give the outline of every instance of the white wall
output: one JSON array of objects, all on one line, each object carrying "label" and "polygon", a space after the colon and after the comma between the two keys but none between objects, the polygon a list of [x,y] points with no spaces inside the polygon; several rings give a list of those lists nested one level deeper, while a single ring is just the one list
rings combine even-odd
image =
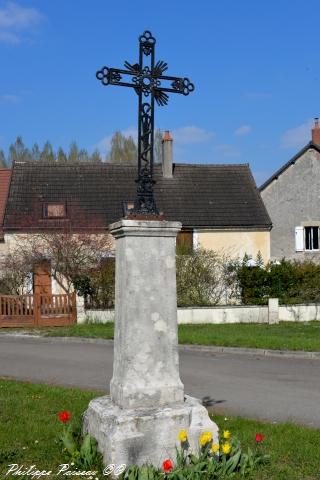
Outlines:
[{"label": "white wall", "polygon": [[310,305],[280,306],[279,309],[279,317],[281,321],[298,321],[303,322],[315,320],[320,320],[320,305],[314,304],[308,304]]},{"label": "white wall", "polygon": [[[216,306],[210,307],[178,308],[178,324],[202,324],[206,323],[210,324],[255,323],[269,323],[269,306]],[[278,321],[300,321],[302,322],[316,320],[320,320],[320,305],[310,304],[309,305],[279,306],[279,310]],[[100,323],[105,323],[114,321],[114,310],[87,310],[85,318],[90,321]],[[270,317],[270,323],[275,323],[274,318],[274,307],[272,313],[272,318]],[[83,318],[79,323],[86,321]]]}]

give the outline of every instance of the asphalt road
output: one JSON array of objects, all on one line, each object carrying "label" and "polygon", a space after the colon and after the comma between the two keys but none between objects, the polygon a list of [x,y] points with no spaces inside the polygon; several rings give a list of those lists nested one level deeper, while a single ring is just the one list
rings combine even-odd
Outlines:
[{"label": "asphalt road", "polygon": [[[264,419],[275,422],[292,421],[314,427],[320,427],[320,360],[255,356],[241,354],[217,353],[213,354],[191,351],[181,351],[180,356],[180,370],[186,393],[199,398],[208,397],[215,412],[235,414],[248,417]],[[78,343],[46,339],[0,336],[0,376],[28,380],[41,383],[56,384],[108,391],[110,381],[112,374],[113,344]]]}]

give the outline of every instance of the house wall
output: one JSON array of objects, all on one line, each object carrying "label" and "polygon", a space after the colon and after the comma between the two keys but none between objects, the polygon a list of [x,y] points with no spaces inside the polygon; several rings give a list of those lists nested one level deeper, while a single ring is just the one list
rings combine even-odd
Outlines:
[{"label": "house wall", "polygon": [[5,241],[6,240],[0,242],[0,256],[1,256],[7,252],[7,246],[5,242]]},{"label": "house wall", "polygon": [[271,182],[261,193],[261,195],[272,221],[273,225],[271,233],[271,259],[280,259],[284,257],[290,259],[309,259],[320,261],[320,252],[311,251],[309,252],[296,252],[295,247],[295,227],[300,226],[311,226],[320,225],[320,212],[319,208],[320,190],[320,154],[313,149],[309,149],[290,166],[276,179]]},{"label": "house wall", "polygon": [[208,231],[198,230],[194,232],[197,245],[203,248],[210,249],[223,252],[234,257],[238,257],[242,258],[246,254],[255,258],[260,250],[265,263],[270,260],[270,231],[264,231]]},{"label": "house wall", "polygon": [[[265,262],[269,261],[270,257],[270,232],[268,231],[227,231],[217,231],[193,230],[193,244],[194,248],[200,247],[224,252],[234,257],[243,257],[245,253],[255,258],[258,252],[260,251]],[[26,234],[5,234],[5,242],[0,244],[0,254],[8,252],[9,248],[14,248],[19,238],[21,239]],[[110,239],[114,246],[114,240],[112,236]]]}]

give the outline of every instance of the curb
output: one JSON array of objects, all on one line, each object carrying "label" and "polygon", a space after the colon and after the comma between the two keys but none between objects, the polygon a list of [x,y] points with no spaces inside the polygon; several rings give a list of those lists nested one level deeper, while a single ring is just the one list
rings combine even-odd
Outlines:
[{"label": "curb", "polygon": [[184,351],[193,351],[197,352],[211,354],[222,353],[257,356],[272,357],[288,358],[305,359],[320,360],[320,352],[291,351],[289,350],[275,350],[252,348],[227,347],[219,346],[190,345],[188,345],[179,345],[179,350]]},{"label": "curb", "polygon": [[[221,353],[257,356],[272,357],[320,360],[320,352],[291,351],[289,350],[277,350],[263,349],[230,347],[183,344],[179,346],[179,350],[183,352],[196,352],[215,355]],[[38,335],[32,335],[19,333],[15,334],[12,333],[8,334],[4,333],[0,334],[0,338],[9,338],[14,341],[22,338],[26,339],[26,343],[31,343],[30,340],[40,340],[44,343],[54,344],[57,343],[69,343],[84,344],[82,343],[101,345],[113,345],[113,340],[109,339],[78,337],[49,337]]]}]

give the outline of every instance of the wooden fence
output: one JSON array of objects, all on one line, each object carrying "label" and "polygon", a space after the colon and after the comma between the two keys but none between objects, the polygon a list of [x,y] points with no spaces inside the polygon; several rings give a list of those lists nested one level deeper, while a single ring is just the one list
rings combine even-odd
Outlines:
[{"label": "wooden fence", "polygon": [[56,294],[42,295],[38,294],[30,295],[22,295],[14,296],[0,295],[0,327],[24,327],[47,326],[63,326],[75,324],[77,319],[76,312],[76,293],[69,294]]}]

